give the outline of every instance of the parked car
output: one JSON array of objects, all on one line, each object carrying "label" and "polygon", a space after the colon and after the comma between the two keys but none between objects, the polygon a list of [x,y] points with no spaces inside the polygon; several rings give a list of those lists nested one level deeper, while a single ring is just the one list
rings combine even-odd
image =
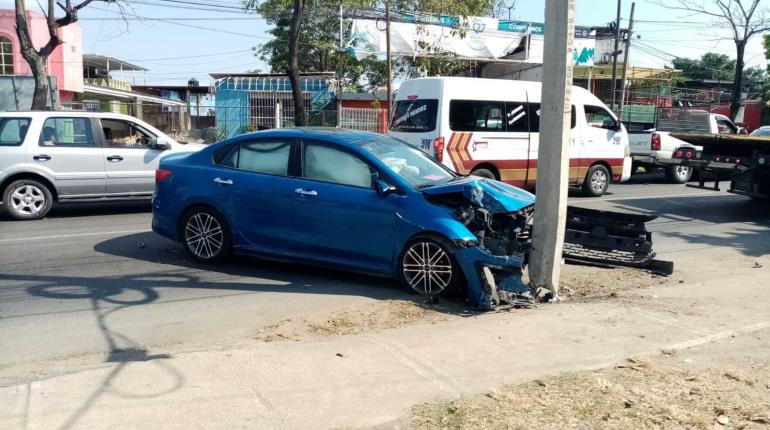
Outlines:
[{"label": "parked car", "polygon": [[726,116],[705,111],[691,110],[680,108],[665,108],[659,110],[655,129],[630,134],[631,153],[633,158],[635,167],[643,167],[648,170],[659,168],[663,169],[669,182],[678,184],[687,182],[691,179],[693,171],[689,166],[683,165],[674,157],[674,151],[679,148],[687,146],[687,143],[669,134],[685,132],[708,134],[746,134],[746,130],[736,125]]},{"label": "parked car", "polygon": [[751,136],[768,137],[770,137],[770,126],[761,126],[750,133]]},{"label": "parked car", "polygon": [[182,145],[150,125],[136,118],[122,114],[64,111],[0,112],[0,193],[5,210],[16,220],[28,220],[44,218],[54,203],[106,201],[115,200],[150,199],[154,189],[154,176],[160,158],[168,153],[200,150],[204,145]]},{"label": "parked car", "polygon": [[408,143],[379,134],[329,129],[280,129],[253,133],[232,138],[192,154],[177,154],[164,157],[156,174],[157,185],[153,201],[153,231],[181,243],[190,255],[201,262],[218,262],[233,252],[316,263],[400,279],[405,286],[423,294],[436,294],[463,284],[463,279],[481,280],[482,260],[499,270],[513,265],[520,276],[524,249],[528,244],[534,196],[528,192],[491,179],[458,175]]},{"label": "parked car", "polygon": [[[540,125],[541,83],[498,79],[442,77],[407,80],[401,84],[394,103],[394,113],[388,134],[404,140],[428,153],[454,171],[498,180],[527,189],[534,189],[536,184]],[[599,196],[606,192],[611,181],[624,181],[630,178],[632,166],[627,132],[618,119],[598,98],[583,88],[572,86],[572,140],[570,146],[570,185],[582,188],[586,195]]]}]

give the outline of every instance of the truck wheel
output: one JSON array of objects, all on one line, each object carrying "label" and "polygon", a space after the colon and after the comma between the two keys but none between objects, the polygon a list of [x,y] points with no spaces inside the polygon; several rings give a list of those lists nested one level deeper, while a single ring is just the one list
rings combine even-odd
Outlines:
[{"label": "truck wheel", "polygon": [[483,168],[479,168],[472,171],[470,174],[471,175],[483,178],[495,180],[497,179],[494,173],[488,169]]},{"label": "truck wheel", "polygon": [[582,187],[585,195],[591,197],[598,197],[603,195],[608,190],[610,179],[610,175],[608,170],[604,165],[597,164],[590,168],[586,176]]},{"label": "truck wheel", "polygon": [[682,184],[687,182],[691,179],[692,175],[692,169],[686,166],[676,165],[671,166],[667,166],[665,169],[665,173],[668,180],[672,183],[678,184]]},{"label": "truck wheel", "polygon": [[53,197],[51,192],[47,186],[37,180],[31,179],[22,179],[13,182],[7,186],[3,193],[3,203],[7,211],[11,217],[17,220],[34,220],[43,218],[50,210],[53,204]]}]

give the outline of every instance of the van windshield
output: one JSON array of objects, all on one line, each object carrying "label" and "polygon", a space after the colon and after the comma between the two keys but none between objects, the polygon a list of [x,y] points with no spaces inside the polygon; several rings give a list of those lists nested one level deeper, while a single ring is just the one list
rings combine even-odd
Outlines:
[{"label": "van windshield", "polygon": [[401,100],[396,102],[390,130],[396,132],[403,132],[420,133],[433,131],[436,127],[438,99],[416,99],[414,100]]}]

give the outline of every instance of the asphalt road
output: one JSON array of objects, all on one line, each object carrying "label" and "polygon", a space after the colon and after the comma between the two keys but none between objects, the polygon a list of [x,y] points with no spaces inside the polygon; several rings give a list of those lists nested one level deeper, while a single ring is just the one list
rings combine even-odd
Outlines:
[{"label": "asphalt road", "polygon": [[[0,386],[31,380],[122,359],[115,354],[128,354],[140,359],[151,349],[160,347],[169,353],[225,348],[253,338],[258,327],[286,318],[325,312],[364,301],[408,297],[393,281],[320,268],[240,258],[218,267],[201,266],[185,256],[180,246],[151,233],[149,204],[57,207],[46,220],[17,223],[0,214]],[[610,194],[601,198],[571,197],[570,203],[594,208],[659,214],[660,218],[649,226],[654,232],[655,247],[660,257],[684,264],[699,250],[730,246],[751,257],[770,253],[769,207],[740,196],[665,184],[661,175],[647,174],[635,177],[629,183],[612,185]]]}]

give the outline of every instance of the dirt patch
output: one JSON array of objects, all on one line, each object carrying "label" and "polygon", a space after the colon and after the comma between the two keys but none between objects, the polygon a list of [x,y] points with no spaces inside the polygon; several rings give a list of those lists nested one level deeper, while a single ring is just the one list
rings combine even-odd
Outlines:
[{"label": "dirt patch", "polygon": [[643,270],[627,268],[601,268],[585,266],[568,265],[563,267],[560,285],[560,298],[569,301],[580,301],[592,299],[614,297],[618,296],[622,291],[682,283],[684,279],[677,273],[668,277],[652,274]]},{"label": "dirt patch", "polygon": [[676,365],[638,360],[631,361],[615,368],[591,372],[570,373],[509,387],[480,397],[419,406],[413,411],[412,426],[418,429],[520,429],[601,428],[605,429],[680,428],[711,429],[719,427],[749,429],[767,428],[770,423],[770,373],[767,368],[757,369],[749,376],[737,370],[711,369],[695,370]]},{"label": "dirt patch", "polygon": [[664,349],[659,356],[644,358],[631,358],[612,367],[594,371],[571,372],[510,386],[482,395],[421,405],[413,408],[409,421],[414,429],[561,429],[565,428],[606,429],[770,429],[770,346],[770,328],[685,350]]},{"label": "dirt patch", "polygon": [[450,304],[439,306],[429,306],[416,301],[402,300],[386,300],[355,307],[342,309],[317,319],[287,319],[266,326],[259,330],[256,339],[268,342],[305,339],[311,337],[345,335],[351,335],[373,330],[396,328],[408,324],[420,322],[429,322],[434,323],[452,318]]}]

